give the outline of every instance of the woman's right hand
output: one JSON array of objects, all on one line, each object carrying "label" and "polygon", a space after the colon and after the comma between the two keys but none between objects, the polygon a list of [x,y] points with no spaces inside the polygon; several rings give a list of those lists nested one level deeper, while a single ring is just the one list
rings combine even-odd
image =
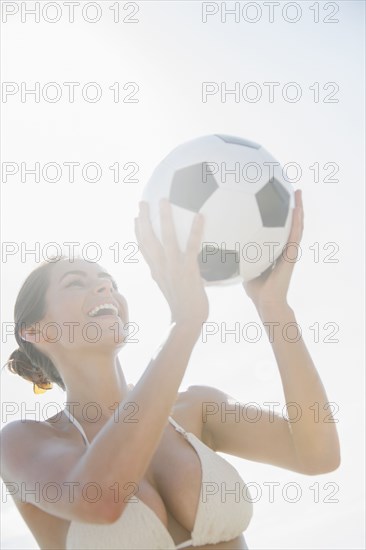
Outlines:
[{"label": "woman's right hand", "polygon": [[159,202],[161,226],[162,244],[156,236],[153,229],[149,214],[149,204],[145,201],[141,201],[139,214],[135,221],[135,231],[139,247],[143,256],[150,268],[152,277],[158,285],[167,300],[171,311],[171,322],[201,323],[207,320],[209,309],[208,299],[200,272],[197,257],[201,249],[201,243],[203,231],[204,219],[202,214],[196,214],[193,221],[185,252],[181,251],[178,243],[173,220],[170,201],[163,199]]}]

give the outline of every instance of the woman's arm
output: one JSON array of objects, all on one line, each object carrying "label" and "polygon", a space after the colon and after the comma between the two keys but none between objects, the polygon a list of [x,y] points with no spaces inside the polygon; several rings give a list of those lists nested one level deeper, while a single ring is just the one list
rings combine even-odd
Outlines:
[{"label": "woman's arm", "polygon": [[128,497],[138,492],[138,484],[146,471],[159,442],[173,406],[193,348],[199,336],[201,325],[178,322],[171,325],[169,335],[157,354],[150,362],[145,372],[128,396],[119,406],[116,412],[93,440],[88,450],[83,456],[74,472],[74,478],[85,483],[95,481],[100,484],[103,490],[106,514],[113,522],[121,515]]},{"label": "woman's arm", "polygon": [[[266,328],[278,366],[284,390],[286,405],[291,403],[287,410],[289,420],[276,412],[278,409],[269,401],[259,411],[257,406],[243,404],[233,397],[215,388],[209,387],[195,388],[201,392],[202,404],[203,427],[215,450],[250,460],[266,463],[308,475],[316,475],[325,473],[338,469],[340,462],[340,446],[335,422],[331,414],[332,409],[320,378],[302,338],[295,342],[283,337],[282,329],[288,323],[297,323],[293,311],[289,306],[267,306],[258,312]],[[291,330],[287,334],[294,340],[298,338]]]},{"label": "woman's arm", "polygon": [[[32,504],[49,513],[71,521],[98,523],[110,523],[116,520],[123,511],[126,496],[137,493],[139,482],[146,470],[156,448],[174,402],[192,350],[201,328],[181,323],[172,324],[168,337],[127,399],[120,404],[118,414],[111,417],[86,449],[55,432],[53,427],[46,423],[33,421],[15,421],[1,429],[1,475],[8,488],[8,493],[18,500]],[[92,498],[97,495],[97,488],[101,494],[93,503]]]},{"label": "woman's arm", "polygon": [[[155,235],[149,216],[148,203],[141,203],[139,217],[136,221],[136,233],[141,251],[151,270],[151,275],[162,291],[170,307],[172,324],[168,338],[155,355],[144,374],[125,400],[118,407],[117,421],[112,417],[93,441],[91,446],[80,462],[75,475],[86,480],[96,480],[102,485],[106,503],[112,520],[118,518],[126,505],[126,499],[131,493],[134,486],[138,491],[138,484],[146,471],[168,421],[168,417],[175,402],[180,384],[194,346],[199,336],[202,323],[208,317],[208,302],[197,261],[203,229],[203,217],[197,215],[193,223],[185,253],[181,252],[177,240],[170,206],[167,200],[160,203],[162,235],[162,245]],[[135,418],[131,418],[131,407],[130,402],[137,412]]]},{"label": "woman's arm", "polygon": [[[273,306],[263,306],[258,312],[266,328],[277,363],[282,382],[286,403],[294,403],[288,409],[292,439],[298,460],[306,473],[320,473],[334,470],[340,465],[340,446],[334,418],[331,413],[333,408],[328,399],[322,382],[298,328],[294,312],[288,305],[280,306]],[[293,326],[288,331],[288,338],[284,327],[290,323]]]},{"label": "woman's arm", "polygon": [[[218,414],[208,415],[206,429],[217,450],[253,460],[264,462],[310,475],[324,473],[336,469],[340,463],[340,451],[338,435],[325,390],[296,324],[294,312],[287,302],[287,293],[303,231],[303,222],[304,218],[301,191],[297,190],[295,194],[295,205],[291,230],[288,243],[296,249],[295,257],[290,260],[284,252],[277,262],[275,268],[248,282],[243,285],[248,295],[252,300],[265,327],[276,358],[287,403],[294,403],[287,408],[290,421],[271,411],[261,410],[259,419],[254,422],[247,421],[256,417],[255,407],[239,404],[238,416],[240,420],[234,419],[232,414],[226,414],[224,423]],[[212,400],[214,410],[219,409],[214,405],[221,401],[220,407],[230,411],[233,403],[238,404],[234,399],[218,390],[210,389],[207,397]],[[288,323],[293,324],[292,329]]]},{"label": "woman's arm", "polygon": [[[116,521],[127,504],[126,500],[138,491],[138,485],[149,465],[166,425],[191,353],[200,333],[201,326],[208,316],[208,302],[197,262],[204,220],[198,215],[194,221],[185,252],[180,251],[176,237],[170,208],[162,208],[162,245],[153,233],[146,203],[141,210],[136,226],[136,232],[141,250],[151,269],[152,276],[162,290],[170,306],[172,322],[168,337],[154,355],[142,377],[94,439],[86,451],[58,436],[42,423],[27,431],[28,426],[20,422],[16,427],[10,426],[1,437],[5,447],[3,470],[4,480],[18,484],[25,483],[31,490],[38,481],[40,489],[40,498],[29,492],[27,501],[50,513],[70,520],[74,519],[86,522],[108,523]],[[65,489],[62,498],[51,501],[44,490],[46,483],[56,483]],[[94,502],[84,499],[83,492],[89,483],[98,485],[102,494]],[[74,501],[68,501],[68,487],[74,487]],[[90,489],[95,497],[96,490]]]}]

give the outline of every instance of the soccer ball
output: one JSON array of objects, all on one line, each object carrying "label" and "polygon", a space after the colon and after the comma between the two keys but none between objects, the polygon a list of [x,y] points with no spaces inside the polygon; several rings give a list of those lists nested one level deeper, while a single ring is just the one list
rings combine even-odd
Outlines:
[{"label": "soccer ball", "polygon": [[168,198],[172,206],[172,212],[179,246],[184,253],[194,216],[198,211],[204,215],[204,231],[198,261],[202,277],[206,285],[225,285],[240,282],[246,282],[258,276],[272,265],[280,254],[289,237],[294,205],[294,191],[289,182],[285,180],[281,166],[264,148],[255,143],[238,137],[216,134],[201,137],[181,144],[168,154],[156,167],[143,192],[142,199],[149,203],[151,221],[156,236],[161,240],[159,204],[160,198]]}]

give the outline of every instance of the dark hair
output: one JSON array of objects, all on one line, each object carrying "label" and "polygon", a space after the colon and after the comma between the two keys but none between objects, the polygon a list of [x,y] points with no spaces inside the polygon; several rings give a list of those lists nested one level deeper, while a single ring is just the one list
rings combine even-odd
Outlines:
[{"label": "dark hair", "polygon": [[58,371],[51,360],[47,356],[41,352],[30,342],[23,340],[20,335],[20,329],[29,328],[32,324],[42,320],[46,312],[46,306],[45,295],[48,289],[50,281],[50,275],[55,263],[62,260],[68,260],[67,256],[59,255],[43,263],[29,274],[24,282],[18,294],[14,309],[14,320],[15,324],[14,331],[15,338],[20,348],[14,351],[10,356],[6,364],[11,372],[17,374],[27,380],[37,384],[43,384],[56,383],[61,389],[66,390],[65,385]]}]

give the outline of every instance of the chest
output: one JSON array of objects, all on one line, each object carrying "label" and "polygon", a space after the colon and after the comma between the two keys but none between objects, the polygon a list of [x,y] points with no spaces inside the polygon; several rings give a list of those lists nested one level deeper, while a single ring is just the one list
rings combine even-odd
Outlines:
[{"label": "chest", "polygon": [[202,467],[200,458],[194,447],[179,433],[169,424],[164,432],[157,449],[152,459],[144,477],[140,482],[137,488],[136,496],[152,509],[166,526],[175,521],[188,533],[193,529],[200,497],[202,478]]}]

